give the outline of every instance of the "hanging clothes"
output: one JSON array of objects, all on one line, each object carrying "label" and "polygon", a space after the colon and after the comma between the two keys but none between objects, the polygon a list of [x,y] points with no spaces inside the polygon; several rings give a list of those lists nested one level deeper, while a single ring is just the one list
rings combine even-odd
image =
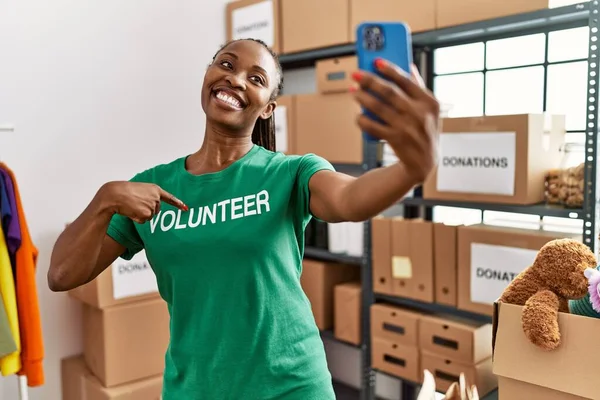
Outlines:
[{"label": "hanging clothes", "polygon": [[13,185],[12,180],[6,171],[0,169],[0,193],[5,192],[6,196],[2,198],[0,205],[0,212],[2,215],[2,228],[3,228],[9,255],[13,269],[13,274],[15,274],[15,264],[16,252],[21,244],[21,229],[17,209],[16,198]]},{"label": "hanging clothes", "polygon": [[13,375],[18,373],[22,367],[21,359],[20,330],[17,306],[17,300],[14,279],[3,230],[0,230],[0,294],[5,307],[9,328],[16,346],[14,351],[4,356],[0,360],[0,371],[3,376]]},{"label": "hanging clothes", "polygon": [[[7,312],[3,296],[0,294],[0,357],[1,358],[17,351],[17,346],[11,330],[11,325],[9,321]],[[0,176],[0,231],[3,233],[7,231],[12,219],[13,215],[12,209],[8,198],[8,194],[5,187],[3,177]],[[0,293],[3,292],[0,286]],[[6,240],[8,243],[8,240],[4,234]],[[15,318],[17,315],[15,309]],[[2,275],[0,272],[0,280]],[[19,243],[20,241],[20,234],[19,236]],[[15,305],[16,303],[16,296],[15,298]]]},{"label": "hanging clothes", "polygon": [[10,328],[10,324],[2,296],[0,296],[0,359],[8,355],[17,351],[17,347],[14,339],[13,334]]},{"label": "hanging clothes", "polygon": [[38,250],[33,243],[29,232],[17,182],[14,173],[4,164],[0,162],[0,169],[6,172],[11,180],[14,191],[18,217],[20,228],[21,244],[15,254],[15,275],[18,318],[21,340],[21,369],[17,374],[25,375],[29,386],[39,386],[44,384],[44,374],[43,365],[44,351],[42,329],[39,307],[35,274],[38,254]]}]

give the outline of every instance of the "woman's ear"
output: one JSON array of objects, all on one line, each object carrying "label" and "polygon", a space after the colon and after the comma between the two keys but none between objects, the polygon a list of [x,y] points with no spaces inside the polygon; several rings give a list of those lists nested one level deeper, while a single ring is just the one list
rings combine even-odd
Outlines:
[{"label": "woman's ear", "polygon": [[275,102],[274,100],[269,102],[263,111],[260,116],[260,118],[266,120],[271,117],[277,105],[276,100]]}]

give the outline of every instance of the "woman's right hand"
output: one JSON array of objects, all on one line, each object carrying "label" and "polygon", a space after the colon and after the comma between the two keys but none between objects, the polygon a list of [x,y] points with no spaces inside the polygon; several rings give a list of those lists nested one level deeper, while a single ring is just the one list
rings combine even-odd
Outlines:
[{"label": "woman's right hand", "polygon": [[161,203],[164,202],[173,206],[183,211],[187,211],[188,207],[182,201],[156,184],[138,182],[122,181],[116,181],[105,184],[102,189],[103,197],[112,205],[111,210],[115,213],[125,216],[138,223],[142,224],[152,219],[160,211]]}]

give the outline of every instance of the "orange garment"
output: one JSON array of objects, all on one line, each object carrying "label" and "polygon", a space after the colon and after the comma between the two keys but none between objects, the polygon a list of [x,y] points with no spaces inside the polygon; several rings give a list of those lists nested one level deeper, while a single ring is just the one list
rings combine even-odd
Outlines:
[{"label": "orange garment", "polygon": [[44,384],[43,359],[44,355],[43,338],[35,275],[38,251],[31,239],[21,201],[18,185],[13,172],[4,164],[0,162],[0,167],[8,173],[13,182],[22,239],[22,243],[16,254],[15,261],[16,268],[15,275],[18,316],[21,339],[21,360],[22,368],[17,375],[26,375],[28,382],[28,386],[40,386]]}]

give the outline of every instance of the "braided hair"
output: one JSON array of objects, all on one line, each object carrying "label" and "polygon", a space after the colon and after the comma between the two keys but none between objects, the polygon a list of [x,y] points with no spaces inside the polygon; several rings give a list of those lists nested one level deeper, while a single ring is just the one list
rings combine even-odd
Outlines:
[{"label": "braided hair", "polygon": [[[271,151],[275,151],[276,147],[275,129],[274,112],[268,119],[258,118],[253,129],[252,136],[252,142]],[[214,55],[212,61],[214,62],[219,53],[230,44],[238,41],[247,40],[261,44],[272,56],[276,64],[278,74],[276,87],[271,95],[271,100],[275,100],[283,88],[283,71],[277,55],[265,42],[259,39],[247,38],[249,39],[238,39],[230,41],[223,45]]]}]

